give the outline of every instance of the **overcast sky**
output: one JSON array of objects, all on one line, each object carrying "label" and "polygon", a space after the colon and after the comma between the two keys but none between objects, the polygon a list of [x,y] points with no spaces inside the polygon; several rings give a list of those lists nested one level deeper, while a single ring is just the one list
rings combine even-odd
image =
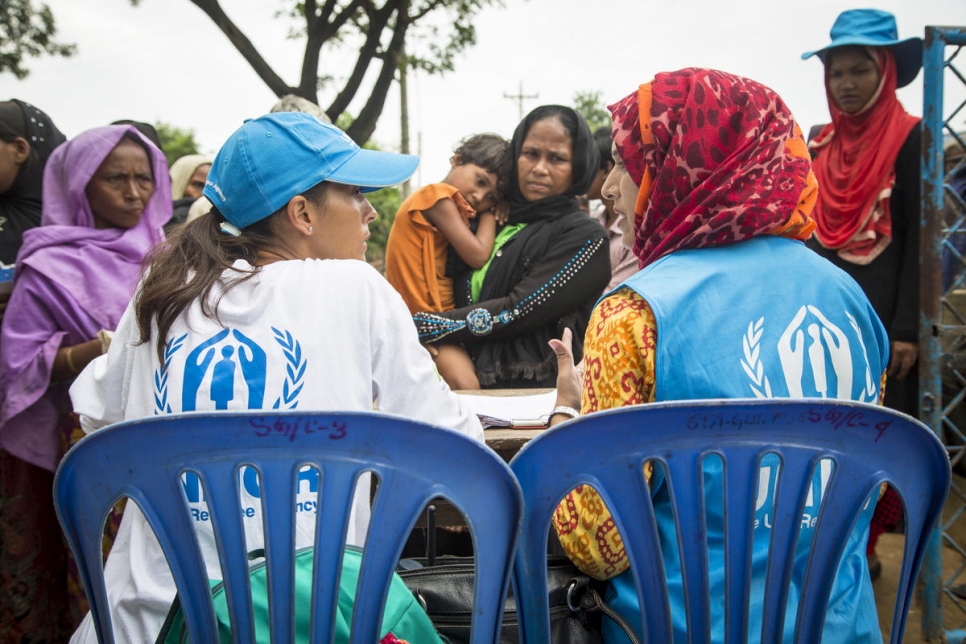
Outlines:
[{"label": "overcast sky", "polygon": [[[519,105],[505,94],[539,95],[524,102],[525,112],[542,103],[572,104],[576,91],[600,91],[605,102],[613,102],[651,79],[656,72],[691,66],[712,67],[754,78],[779,91],[804,129],[829,119],[820,61],[800,61],[800,53],[827,45],[829,30],[839,12],[856,5],[840,0],[813,0],[805,4],[783,0],[595,0],[506,0],[505,8],[487,8],[476,20],[478,43],[458,58],[455,72],[442,76],[413,75],[410,96],[412,148],[424,159],[416,176],[416,185],[443,180],[454,145],[469,133],[493,131],[509,137],[519,118]],[[212,22],[188,0],[143,0],[137,9],[126,0],[43,0],[55,13],[62,41],[77,43],[79,52],[71,59],[49,58],[30,61],[31,75],[21,82],[9,74],[0,74],[0,98],[21,98],[45,110],[68,136],[120,118],[165,122],[194,130],[204,152],[214,152],[244,119],[266,112],[276,99]],[[301,44],[284,38],[290,24],[273,18],[274,11],[289,4],[280,0],[222,0],[223,7],[284,79],[294,84],[300,71]],[[966,25],[966,0],[881,0],[876,5],[897,15],[900,37],[923,36],[926,25]],[[399,95],[393,90],[373,139],[385,149],[399,148]],[[922,75],[899,95],[910,113],[922,115]],[[350,58],[332,55],[320,74],[345,75]],[[947,92],[947,110],[965,96],[958,80]],[[957,58],[966,69],[966,53]]]}]

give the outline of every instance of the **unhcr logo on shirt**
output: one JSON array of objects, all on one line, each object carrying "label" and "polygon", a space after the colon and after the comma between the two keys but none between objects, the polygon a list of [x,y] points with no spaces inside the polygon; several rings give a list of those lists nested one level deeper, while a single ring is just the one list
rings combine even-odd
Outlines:
[{"label": "unhcr logo on shirt", "polygon": [[[845,311],[849,324],[845,329],[833,322],[815,306],[807,305],[800,308],[779,337],[776,348],[787,394],[774,394],[768,375],[768,366],[761,345],[766,317],[750,322],[742,339],[741,366],[749,380],[749,385],[756,398],[792,397],[834,398],[874,403],[878,398],[878,384],[872,374],[867,351],[859,326],[854,317]],[[854,364],[864,364],[864,374],[854,372]],[[857,392],[853,391],[856,385],[862,388]]]},{"label": "unhcr logo on shirt", "polygon": [[[290,332],[272,328],[275,344],[266,348],[237,329],[225,329],[203,341],[185,354],[183,350],[187,334],[169,340],[164,351],[164,361],[155,372],[155,413],[173,413],[177,411],[219,410],[296,409],[303,386],[308,360],[302,353],[300,343]],[[170,373],[179,373],[183,376],[180,387],[169,382]],[[280,382],[269,382],[269,372],[284,374]],[[180,401],[173,393],[180,393]],[[277,368],[269,369],[270,364]],[[181,369],[172,369],[173,365]]]},{"label": "unhcr logo on shirt", "polygon": [[[238,509],[243,517],[252,518],[260,513],[260,489],[257,470],[248,466],[243,466],[238,472],[241,505]],[[320,478],[318,470],[313,467],[307,466],[299,470],[296,481],[296,512],[316,512],[318,508],[317,500]],[[197,474],[189,471],[182,474],[182,485],[191,516],[197,522],[206,522],[211,520],[211,515],[208,510],[203,486]]]}]

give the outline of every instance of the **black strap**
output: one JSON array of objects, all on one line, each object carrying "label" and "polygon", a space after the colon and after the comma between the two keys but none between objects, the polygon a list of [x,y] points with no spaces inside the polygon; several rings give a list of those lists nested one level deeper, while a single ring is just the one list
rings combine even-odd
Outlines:
[{"label": "black strap", "polygon": [[574,612],[594,612],[599,611],[614,621],[623,631],[631,644],[641,644],[641,641],[625,618],[603,601],[595,588],[591,586],[589,577],[583,576],[572,579],[568,587],[567,596],[567,604],[569,609]]},{"label": "black strap", "polygon": [[176,595],[169,610],[155,643],[156,644],[165,644],[168,638],[174,622],[175,618],[180,615],[181,611],[180,600],[178,595]]}]

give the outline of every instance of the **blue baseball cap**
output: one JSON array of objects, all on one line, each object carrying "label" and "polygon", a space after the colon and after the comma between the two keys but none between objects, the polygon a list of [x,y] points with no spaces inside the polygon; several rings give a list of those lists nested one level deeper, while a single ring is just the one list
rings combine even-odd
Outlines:
[{"label": "blue baseball cap", "polygon": [[802,54],[802,60],[817,55],[825,64],[827,52],[834,48],[850,45],[880,47],[886,47],[891,49],[896,60],[897,70],[897,87],[904,87],[914,80],[922,66],[923,50],[923,42],[921,38],[915,37],[899,40],[895,16],[888,12],[875,9],[853,9],[842,12],[837,18],[830,32],[831,43],[820,49]]},{"label": "blue baseball cap", "polygon": [[340,129],[310,114],[279,112],[248,120],[232,134],[216,155],[209,172],[203,193],[227,221],[240,229],[266,218],[281,208],[293,197],[324,181],[356,186],[367,192],[402,183],[414,173],[419,161],[417,156],[362,149]]}]

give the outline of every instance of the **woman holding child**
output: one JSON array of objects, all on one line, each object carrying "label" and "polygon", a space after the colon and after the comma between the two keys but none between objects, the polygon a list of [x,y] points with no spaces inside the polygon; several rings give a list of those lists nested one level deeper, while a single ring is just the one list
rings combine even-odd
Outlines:
[{"label": "woman holding child", "polygon": [[[509,220],[496,236],[492,255],[483,267],[455,280],[457,309],[440,312],[419,312],[413,316],[423,343],[462,343],[472,357],[479,382],[483,388],[519,388],[554,387],[558,363],[547,342],[569,328],[576,338],[582,338],[594,303],[610,276],[607,233],[579,207],[575,196],[586,193],[598,168],[598,155],[589,127],[579,114],[567,106],[548,105],[536,108],[517,127],[511,142],[513,161],[510,180]],[[575,344],[576,358],[581,359],[581,342]]]}]

